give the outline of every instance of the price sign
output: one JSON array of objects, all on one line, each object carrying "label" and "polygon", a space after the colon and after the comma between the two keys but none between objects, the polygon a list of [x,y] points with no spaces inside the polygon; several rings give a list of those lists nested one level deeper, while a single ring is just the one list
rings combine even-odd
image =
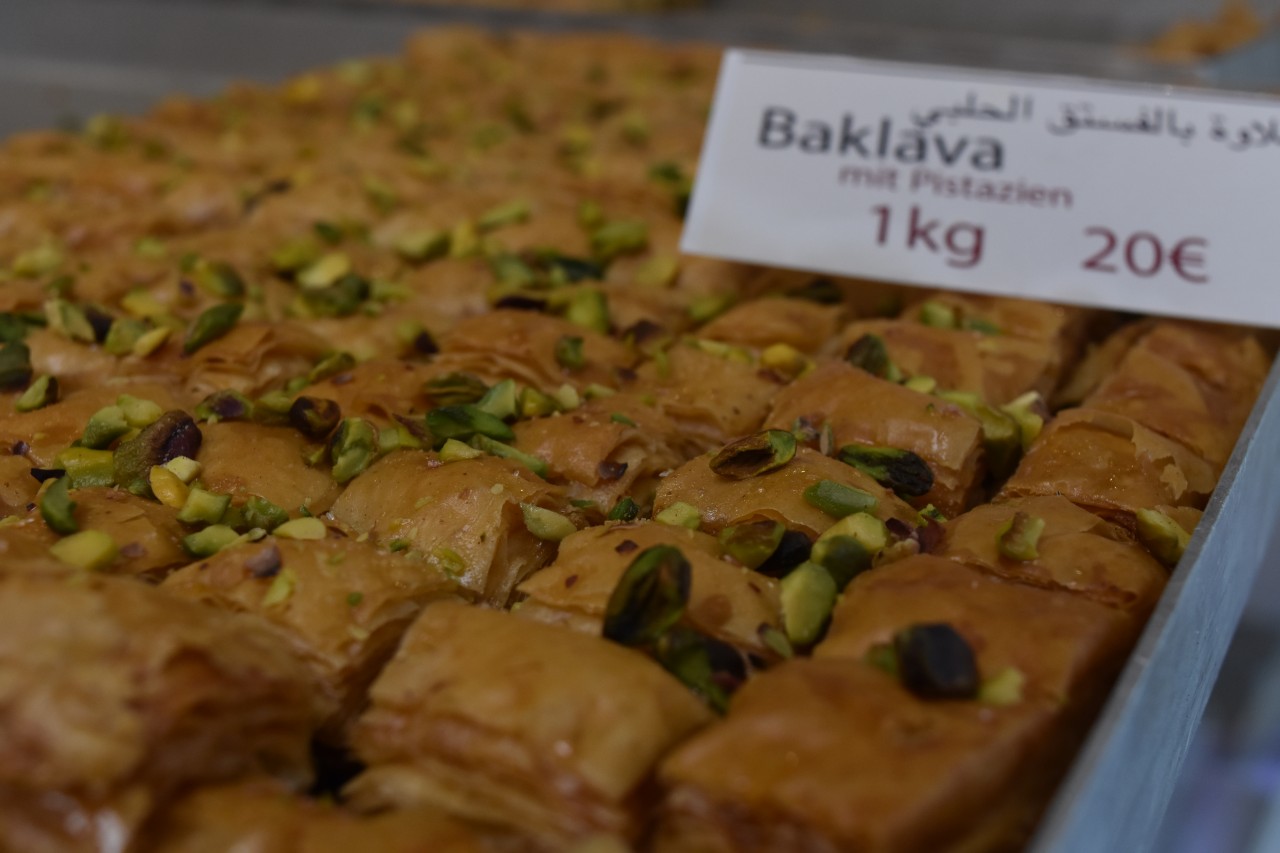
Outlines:
[{"label": "price sign", "polygon": [[686,252],[809,270],[1201,319],[1280,326],[1280,101],[1270,98],[795,54],[729,51],[724,62],[684,236]]}]

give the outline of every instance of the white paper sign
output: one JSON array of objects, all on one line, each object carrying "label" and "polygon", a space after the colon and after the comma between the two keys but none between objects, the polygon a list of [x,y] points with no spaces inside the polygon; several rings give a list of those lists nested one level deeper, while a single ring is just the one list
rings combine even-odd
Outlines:
[{"label": "white paper sign", "polygon": [[1280,327],[1280,100],[1265,98],[797,54],[729,51],[724,62],[683,240],[684,251],[785,267],[1162,314]]}]

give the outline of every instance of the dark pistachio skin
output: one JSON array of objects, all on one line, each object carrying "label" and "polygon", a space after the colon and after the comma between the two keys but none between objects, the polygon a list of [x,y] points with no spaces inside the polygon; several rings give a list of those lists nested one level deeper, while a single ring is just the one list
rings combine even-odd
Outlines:
[{"label": "dark pistachio skin", "polygon": [[499,441],[512,441],[515,436],[510,427],[501,420],[471,404],[444,406],[433,410],[426,415],[427,428],[440,444],[449,438],[464,440],[478,434]]},{"label": "dark pistachio skin", "polygon": [[917,497],[926,494],[933,488],[934,474],[925,461],[913,452],[896,448],[858,445],[847,445],[840,448],[839,457],[842,461],[868,475],[903,498]]},{"label": "dark pistachio skin", "polygon": [[238,392],[231,390],[221,390],[209,395],[196,406],[195,411],[196,417],[202,420],[244,420],[252,417],[254,410],[253,403],[246,397]]},{"label": "dark pistachio skin", "polygon": [[757,476],[776,470],[784,466],[794,458],[797,446],[796,438],[791,432],[780,430],[765,430],[727,445],[710,460],[710,467],[715,473],[725,478],[739,480]]},{"label": "dark pistachio skin", "polygon": [[729,695],[748,677],[747,666],[741,653],[732,646],[684,627],[675,626],[660,638],[656,647],[656,656],[660,664],[707,703],[717,713],[722,714],[727,711]]},{"label": "dark pistachio skin", "polygon": [[141,430],[138,436],[119,445],[114,454],[114,476],[117,484],[132,491],[137,490],[140,482],[145,487],[151,467],[164,464],[180,456],[195,459],[202,444],[203,436],[194,419],[182,410],[171,410],[163,414],[154,422]]},{"label": "dark pistachio skin", "polygon": [[328,436],[338,425],[342,418],[340,407],[336,402],[323,398],[300,396],[292,404],[289,411],[289,421],[292,426],[310,439],[319,440]]},{"label": "dark pistachio skin", "polygon": [[967,642],[956,630],[946,623],[929,623],[913,625],[896,633],[893,640],[900,678],[907,689],[920,698],[935,700],[962,700],[976,698],[980,687],[980,679],[973,651]]},{"label": "dark pistachio skin", "polygon": [[783,534],[777,547],[768,559],[755,568],[758,573],[775,578],[782,578],[809,559],[812,549],[812,543],[808,536],[798,531],[787,530]]},{"label": "dark pistachio skin", "polygon": [[377,453],[378,441],[377,433],[367,421],[359,418],[347,418],[341,422],[330,440],[329,450],[333,465],[332,473],[335,480],[341,484],[345,484],[367,468],[373,461]]},{"label": "dark pistachio skin", "polygon": [[866,334],[853,343],[846,352],[845,361],[882,379],[892,379],[896,371],[884,340],[875,334]]},{"label": "dark pistachio skin", "polygon": [[425,395],[438,407],[462,405],[478,402],[488,392],[488,386],[475,376],[466,373],[454,372],[428,381],[424,387]]},{"label": "dark pistachio skin", "polygon": [[640,509],[637,503],[631,497],[622,497],[615,505],[606,516],[607,520],[614,521],[630,522],[639,517]]},{"label": "dark pistachio skin", "polygon": [[692,568],[679,549],[672,546],[658,545],[644,550],[632,561],[614,589],[607,604],[602,634],[605,638],[632,647],[652,645],[681,619],[689,600]]}]

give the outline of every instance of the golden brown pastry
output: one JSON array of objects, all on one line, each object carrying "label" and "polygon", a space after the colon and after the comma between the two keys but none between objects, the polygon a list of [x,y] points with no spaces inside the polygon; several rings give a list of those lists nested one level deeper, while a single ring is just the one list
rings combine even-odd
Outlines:
[{"label": "golden brown pastry", "polygon": [[780,343],[788,345],[801,352],[813,355],[835,334],[843,309],[836,305],[827,305],[801,299],[773,298],[762,298],[737,305],[701,327],[697,333],[702,338],[761,349]]},{"label": "golden brown pastry", "polygon": [[5,757],[0,775],[0,843],[7,849],[121,850],[148,814],[186,786],[229,779],[244,773],[265,771],[297,787],[310,780],[309,738],[317,713],[303,665],[280,647],[273,634],[251,621],[176,600],[135,581],[81,574],[37,575],[23,573],[0,576],[0,751]]},{"label": "golden brown pastry", "polygon": [[710,711],[685,687],[648,658],[603,639],[472,606],[442,602],[428,607],[407,635],[398,653],[371,689],[372,708],[360,719],[354,736],[357,753],[370,768],[349,785],[346,793],[357,808],[430,803],[467,817],[519,829],[556,846],[601,832],[636,835],[649,793],[645,784],[654,763],[679,740],[710,720]]},{"label": "golden brown pastry", "polygon": [[315,515],[327,511],[341,490],[326,467],[309,465],[306,457],[318,448],[292,427],[263,425],[245,421],[220,421],[200,425],[204,439],[197,459],[203,467],[201,478],[208,490],[233,496],[237,503],[253,495],[263,497],[294,515],[303,507]]}]

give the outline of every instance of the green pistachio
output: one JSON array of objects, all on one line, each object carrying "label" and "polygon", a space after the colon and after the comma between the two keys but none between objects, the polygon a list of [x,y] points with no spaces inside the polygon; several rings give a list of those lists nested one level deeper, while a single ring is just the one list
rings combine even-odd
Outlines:
[{"label": "green pistachio", "polygon": [[394,242],[393,247],[400,256],[411,263],[423,263],[443,257],[448,254],[450,241],[449,234],[441,231],[414,231],[399,236]]},{"label": "green pistachio", "polygon": [[901,372],[891,359],[887,346],[882,338],[873,334],[866,334],[854,342],[847,351],[845,358],[849,363],[878,377],[895,383],[903,378]]},{"label": "green pistachio", "polygon": [[695,506],[686,502],[675,502],[655,515],[654,520],[659,523],[696,530],[701,526],[701,511]]},{"label": "green pistachio", "polygon": [[498,441],[512,441],[515,436],[511,428],[500,419],[483,410],[477,405],[456,405],[440,407],[432,410],[426,415],[426,426],[438,442],[451,438],[466,440],[475,435],[482,435]]},{"label": "green pistachio", "polygon": [[1045,527],[1045,520],[1019,511],[1007,522],[1001,526],[996,536],[999,553],[1004,557],[1019,561],[1028,561],[1037,559],[1039,555],[1037,549],[1038,541]]},{"label": "green pistachio", "polygon": [[728,709],[728,694],[718,681],[712,658],[714,644],[724,646],[691,630],[680,626],[676,626],[659,637],[656,642],[656,658],[664,668],[705,701],[716,712],[723,715]]},{"label": "green pistachio", "polygon": [[175,410],[165,413],[153,423],[143,428],[136,437],[123,441],[114,452],[114,482],[138,494],[146,491],[150,471],[153,466],[163,465],[178,457],[197,458],[203,436],[194,420],[183,411]]},{"label": "green pistachio", "polygon": [[729,479],[740,480],[758,476],[780,469],[794,458],[797,447],[795,436],[787,431],[769,429],[728,444],[712,458],[709,463],[711,470],[720,476]]},{"label": "green pistachio", "polygon": [[983,434],[983,441],[988,470],[993,478],[1000,480],[1007,478],[1017,466],[1022,447],[1022,433],[1018,423],[1007,414],[989,405],[973,392],[945,391],[937,394],[940,398],[958,406],[980,422]]},{"label": "green pistachio", "polygon": [[805,562],[793,570],[780,582],[779,591],[783,625],[787,638],[793,646],[808,647],[817,641],[824,631],[837,599],[837,585],[825,567],[813,562]]},{"label": "green pistachio", "polygon": [[647,224],[641,221],[627,221],[620,220],[606,222],[595,228],[590,235],[590,241],[593,254],[602,261],[609,261],[621,255],[640,251],[647,247],[649,240]]},{"label": "green pistachio", "polygon": [[924,495],[932,489],[934,482],[933,472],[922,458],[911,451],[888,447],[867,446],[854,444],[841,447],[838,454],[841,461],[863,472],[901,497],[908,498]]},{"label": "green pistachio", "polygon": [[32,383],[15,401],[15,409],[19,412],[28,412],[37,410],[57,402],[59,395],[59,385],[55,376],[43,375],[36,378]]},{"label": "green pistachio", "polygon": [[658,545],[644,550],[627,567],[607,602],[602,632],[604,637],[627,646],[646,646],[654,643],[681,619],[689,600],[692,574],[692,567],[677,547]]},{"label": "green pistachio", "polygon": [[437,406],[444,407],[476,403],[482,399],[488,390],[488,386],[475,376],[466,373],[454,372],[428,380],[424,386],[424,394]]},{"label": "green pistachio", "polygon": [[351,353],[344,351],[335,351],[324,356],[308,373],[306,377],[306,384],[314,384],[350,370],[356,366],[356,360]]},{"label": "green pistachio", "polygon": [[576,325],[604,334],[608,334],[611,326],[610,316],[607,299],[602,292],[588,288],[579,290],[571,296],[565,310],[565,318]]},{"label": "green pistachio", "polygon": [[33,370],[30,358],[30,350],[26,344],[15,341],[3,345],[0,349],[0,389],[9,390],[15,390],[24,386],[31,381]]},{"label": "green pistachio", "polygon": [[554,350],[554,356],[558,364],[567,370],[573,371],[580,369],[586,364],[583,349],[583,338],[579,336],[570,336],[566,335],[557,340]]},{"label": "green pistachio", "polygon": [[226,299],[241,298],[246,292],[245,283],[236,269],[226,262],[199,260],[190,273],[195,283],[208,293]]},{"label": "green pistachio", "polygon": [[377,450],[377,435],[373,427],[366,421],[360,418],[347,418],[340,423],[329,442],[329,453],[333,464],[332,475],[339,484],[345,484],[367,468],[374,460]]},{"label": "green pistachio", "polygon": [[494,385],[476,405],[478,409],[496,418],[503,420],[513,418],[517,415],[519,398],[516,383],[511,379],[505,379]]},{"label": "green pistachio", "polygon": [[1136,514],[1138,540],[1166,567],[1172,568],[1180,561],[1190,540],[1190,533],[1165,513],[1154,509],[1139,509]]},{"label": "green pistachio", "polygon": [[569,518],[552,510],[526,503],[520,503],[525,525],[529,532],[540,540],[558,542],[575,532],[577,528]]},{"label": "green pistachio", "polygon": [[231,390],[216,391],[207,397],[196,406],[194,412],[198,419],[213,422],[221,420],[244,420],[252,417],[254,412],[254,405],[248,398],[238,392]]},{"label": "green pistachio", "polygon": [[865,512],[875,509],[878,504],[878,499],[870,493],[855,487],[847,486],[831,480],[824,479],[808,487],[803,494],[806,501],[834,518],[841,519],[854,513]]},{"label": "green pistachio", "polygon": [[937,328],[950,329],[955,329],[959,327],[959,321],[955,310],[946,304],[930,300],[921,305],[919,315],[920,322],[924,325]]},{"label": "green pistachio", "polygon": [[113,441],[129,432],[133,428],[125,419],[122,409],[116,404],[100,409],[91,416],[79,441],[80,446],[96,449],[107,448]]},{"label": "green pistachio", "polygon": [[518,462],[539,476],[545,478],[550,470],[545,461],[533,455],[520,451],[509,445],[491,438],[482,434],[475,434],[469,441],[470,446],[490,455]]},{"label": "green pistachio", "polygon": [[770,520],[761,520],[728,527],[721,530],[718,536],[719,543],[726,554],[747,568],[754,569],[763,564],[777,549],[786,531],[785,526],[779,522]]},{"label": "green pistachio", "polygon": [[289,520],[288,512],[265,498],[256,495],[248,498],[242,508],[242,512],[245,524],[251,528],[259,528],[269,532]]},{"label": "green pistachio", "polygon": [[96,530],[87,530],[69,534],[49,547],[49,553],[58,560],[86,571],[101,571],[109,567],[119,555],[119,550],[109,534]]},{"label": "green pistachio", "polygon": [[70,478],[65,476],[58,479],[44,491],[39,500],[39,512],[50,529],[62,535],[75,533],[79,527],[73,515],[77,507],[76,502],[70,499],[69,492]]},{"label": "green pistachio", "polygon": [[607,514],[606,519],[612,521],[630,522],[635,520],[639,517],[640,509],[637,503],[631,497],[625,496],[620,498],[613,508]]},{"label": "green pistachio", "polygon": [[231,331],[242,315],[244,308],[243,303],[223,303],[209,308],[200,314],[188,330],[183,343],[184,354],[190,355],[206,345],[224,336]]}]

